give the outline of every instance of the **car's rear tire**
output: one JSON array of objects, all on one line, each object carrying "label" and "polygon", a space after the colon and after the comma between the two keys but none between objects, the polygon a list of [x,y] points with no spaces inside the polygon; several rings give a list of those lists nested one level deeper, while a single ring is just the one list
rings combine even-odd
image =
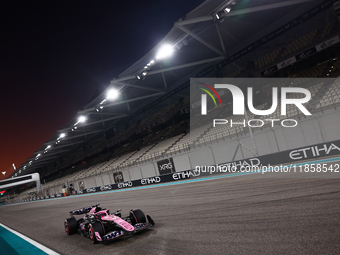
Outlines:
[{"label": "car's rear tire", "polygon": [[132,225],[135,225],[137,223],[146,223],[146,218],[144,213],[139,209],[132,209],[130,212],[130,218]]},{"label": "car's rear tire", "polygon": [[104,234],[104,231],[102,223],[98,221],[95,222],[89,225],[89,229],[88,231],[89,237],[91,240],[93,244],[98,243],[99,240],[97,238],[95,234],[95,232],[98,232],[101,238]]},{"label": "car's rear tire", "polygon": [[64,224],[65,230],[68,235],[71,235],[77,233],[78,229],[78,223],[76,219],[74,218],[69,218],[65,220]]}]

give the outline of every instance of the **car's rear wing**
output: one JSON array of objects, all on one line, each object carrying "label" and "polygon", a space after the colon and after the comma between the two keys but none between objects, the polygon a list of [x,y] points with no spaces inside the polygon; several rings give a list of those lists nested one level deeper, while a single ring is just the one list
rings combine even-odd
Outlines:
[{"label": "car's rear wing", "polygon": [[84,214],[90,212],[90,210],[94,207],[96,207],[100,205],[98,204],[96,205],[86,207],[76,210],[70,211],[70,214],[73,215],[79,215]]}]

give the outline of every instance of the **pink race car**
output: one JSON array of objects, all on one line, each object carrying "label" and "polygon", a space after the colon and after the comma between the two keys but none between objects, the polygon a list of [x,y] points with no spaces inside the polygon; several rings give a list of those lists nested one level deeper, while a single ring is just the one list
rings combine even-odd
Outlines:
[{"label": "pink race car", "polygon": [[[78,210],[70,211],[71,218],[66,219],[64,224],[66,233],[69,235],[76,233],[91,239],[92,243],[111,240],[119,237],[133,234],[140,231],[154,226],[155,224],[151,217],[149,215],[145,215],[140,209],[134,209],[130,210],[129,216],[121,217],[121,211],[119,210],[112,214],[111,215],[109,209],[101,209],[98,204],[96,205],[82,208]],[[83,217],[77,220],[73,215],[81,215],[85,214]]]}]

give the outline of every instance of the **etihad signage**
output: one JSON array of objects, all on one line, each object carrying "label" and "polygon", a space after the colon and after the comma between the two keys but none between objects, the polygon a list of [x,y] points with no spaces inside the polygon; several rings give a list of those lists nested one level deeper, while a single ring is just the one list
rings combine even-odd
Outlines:
[{"label": "etihad signage", "polygon": [[293,160],[307,159],[317,157],[330,155],[332,152],[339,153],[340,153],[340,147],[333,143],[324,143],[326,144],[317,145],[293,150],[289,153],[289,157]]}]

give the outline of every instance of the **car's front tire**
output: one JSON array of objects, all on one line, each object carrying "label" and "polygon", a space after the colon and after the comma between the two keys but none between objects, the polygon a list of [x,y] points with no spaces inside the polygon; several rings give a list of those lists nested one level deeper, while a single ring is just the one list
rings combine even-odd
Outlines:
[{"label": "car's front tire", "polygon": [[99,240],[97,238],[95,234],[95,232],[98,232],[101,238],[104,234],[104,230],[102,225],[101,222],[97,221],[96,222],[89,224],[89,228],[88,231],[89,237],[91,240],[93,244],[98,243]]},{"label": "car's front tire", "polygon": [[77,233],[78,229],[78,223],[76,219],[74,218],[69,218],[67,219],[66,219],[64,223],[65,231],[68,235],[71,235]]},{"label": "car's front tire", "polygon": [[135,225],[137,223],[146,223],[146,218],[144,212],[139,209],[132,209],[130,212],[130,218],[132,225]]}]

